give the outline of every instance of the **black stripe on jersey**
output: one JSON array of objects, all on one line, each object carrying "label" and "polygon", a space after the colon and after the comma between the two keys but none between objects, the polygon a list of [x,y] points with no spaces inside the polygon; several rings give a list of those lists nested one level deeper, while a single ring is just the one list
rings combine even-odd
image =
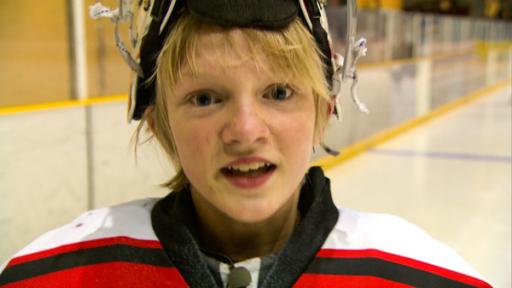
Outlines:
[{"label": "black stripe on jersey", "polygon": [[152,266],[171,267],[175,266],[169,260],[163,249],[159,248],[147,248],[137,247],[120,244],[84,249],[59,254],[36,260],[18,264],[8,267],[0,275],[0,286],[13,282],[42,275],[49,273],[82,266],[112,262],[125,262],[154,265]]},{"label": "black stripe on jersey", "polygon": [[473,286],[463,283],[426,271],[376,258],[332,258],[316,257],[309,266],[305,273],[318,274],[362,276],[372,276],[417,287],[433,287],[437,288],[442,287],[459,288],[473,287]]}]

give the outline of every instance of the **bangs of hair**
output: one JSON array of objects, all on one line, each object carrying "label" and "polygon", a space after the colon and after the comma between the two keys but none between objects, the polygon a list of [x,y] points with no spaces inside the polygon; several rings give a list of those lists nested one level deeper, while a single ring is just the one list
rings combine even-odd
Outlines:
[{"label": "bangs of hair", "polygon": [[[225,46],[215,48],[225,50],[215,52],[226,53],[240,61],[252,61],[259,70],[269,74],[271,78],[286,79],[294,79],[311,83],[314,94],[329,101],[327,86],[324,74],[323,63],[319,56],[321,54],[311,34],[297,17],[289,26],[281,30],[265,30],[246,28],[237,29],[244,37],[249,48],[242,51],[235,41],[234,29],[214,26],[213,30],[224,39]],[[190,69],[193,75],[197,75],[198,71],[196,58],[198,53],[198,38],[211,32],[212,26],[201,22],[188,14],[183,14],[175,25],[164,46],[158,58],[156,71],[157,97],[173,95],[173,88],[185,69]],[[228,69],[234,63],[221,63]]]}]

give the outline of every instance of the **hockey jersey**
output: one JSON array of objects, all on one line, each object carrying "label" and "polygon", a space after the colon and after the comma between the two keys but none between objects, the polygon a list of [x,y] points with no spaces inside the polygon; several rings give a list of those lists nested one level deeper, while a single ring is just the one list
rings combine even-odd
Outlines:
[{"label": "hockey jersey", "polygon": [[[0,288],[29,287],[65,287],[69,288],[88,287],[222,287],[226,285],[221,269],[214,271],[208,267],[197,236],[195,213],[188,188],[171,194],[161,199],[146,199],[87,212],[65,226],[45,234],[16,254],[5,266],[0,275]],[[308,172],[301,194],[299,204],[302,220],[280,252],[273,256],[274,260],[264,273],[259,273],[261,261],[248,260],[235,265],[260,263],[251,271],[252,281],[248,287],[468,287],[492,287],[462,259],[448,247],[432,238],[419,228],[400,218],[388,215],[359,212],[344,208],[336,208],[331,198],[329,181],[319,168],[313,168]]]}]

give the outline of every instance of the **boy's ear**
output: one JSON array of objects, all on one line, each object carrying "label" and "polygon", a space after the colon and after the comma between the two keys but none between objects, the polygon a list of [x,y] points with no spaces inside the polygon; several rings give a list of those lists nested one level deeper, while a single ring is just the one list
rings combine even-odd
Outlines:
[{"label": "boy's ear", "polygon": [[154,112],[154,105],[150,105],[145,109],[143,119],[145,119],[146,122],[149,129],[152,133],[154,135],[156,135],[156,129],[155,125],[156,125],[155,121]]},{"label": "boy's ear", "polygon": [[327,117],[329,117],[333,114],[334,110],[334,104],[331,100],[328,104],[327,111]]},{"label": "boy's ear", "polygon": [[322,133],[325,132],[325,128],[326,129],[329,122],[330,117],[333,115],[335,107],[333,102],[331,101],[329,101],[326,108],[326,120],[322,128]]},{"label": "boy's ear", "polygon": [[327,104],[325,112],[326,114],[326,120],[323,124],[322,127],[319,127],[320,131],[317,131],[316,136],[315,134],[314,144],[315,146],[319,144],[320,144],[322,137],[324,134],[328,124],[330,116],[332,116],[332,115],[334,111],[334,103],[331,101]]}]

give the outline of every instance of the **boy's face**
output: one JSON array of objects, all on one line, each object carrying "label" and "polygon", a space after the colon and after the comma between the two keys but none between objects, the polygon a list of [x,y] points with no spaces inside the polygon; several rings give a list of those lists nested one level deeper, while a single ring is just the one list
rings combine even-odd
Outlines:
[{"label": "boy's face", "polygon": [[292,79],[287,84],[277,76],[271,77],[263,55],[259,66],[255,65],[251,58],[241,59],[240,55],[250,55],[249,48],[240,31],[233,30],[236,52],[226,46],[224,38],[217,33],[209,33],[199,36],[195,63],[198,72],[195,76],[188,67],[184,68],[182,76],[174,88],[175,93],[167,99],[170,124],[182,168],[191,183],[193,196],[197,209],[207,209],[206,213],[221,213],[239,222],[250,223],[267,219],[296,199],[302,179],[309,166],[309,160],[314,140],[315,109],[314,98],[308,85]]}]

